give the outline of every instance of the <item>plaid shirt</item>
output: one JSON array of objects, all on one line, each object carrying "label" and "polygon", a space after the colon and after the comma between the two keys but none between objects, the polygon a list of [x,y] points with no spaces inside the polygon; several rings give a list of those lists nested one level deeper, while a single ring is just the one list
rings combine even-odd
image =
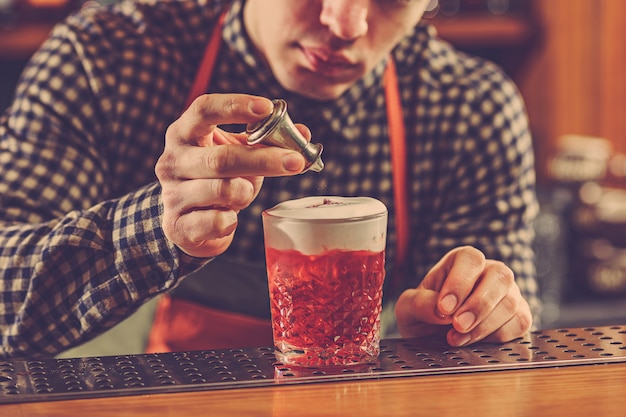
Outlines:
[{"label": "plaid shirt", "polygon": [[[52,355],[91,338],[121,321],[148,299],[175,287],[180,279],[208,261],[185,256],[165,238],[161,226],[160,190],[153,168],[163,148],[165,130],[181,113],[201,56],[222,7],[232,3],[223,31],[223,41],[211,84],[212,92],[242,92],[286,99],[292,120],[309,125],[315,142],[323,143],[325,170],[291,177],[267,179],[259,197],[239,215],[239,228],[227,255],[248,262],[263,262],[261,211],[281,201],[308,195],[374,196],[389,206],[388,260],[394,260],[395,242],[392,173],[382,79],[384,61],[334,102],[316,102],[284,90],[255,55],[243,29],[240,1],[167,0],[85,9],[58,25],[27,66],[17,87],[15,100],[0,121],[0,356]],[[474,245],[490,258],[504,260],[514,271],[520,287],[536,312],[538,305],[532,245],[532,223],[538,208],[535,198],[532,143],[522,101],[513,83],[495,65],[460,53],[436,37],[434,29],[422,23],[394,49],[406,127],[410,218],[411,278],[403,286],[416,286],[429,268],[447,251],[459,245]]]}]

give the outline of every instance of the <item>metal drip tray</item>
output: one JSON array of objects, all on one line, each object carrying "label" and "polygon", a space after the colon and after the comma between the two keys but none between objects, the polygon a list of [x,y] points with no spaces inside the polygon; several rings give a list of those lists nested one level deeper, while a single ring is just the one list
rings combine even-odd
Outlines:
[{"label": "metal drip tray", "polygon": [[443,340],[425,339],[389,339],[381,341],[381,355],[377,361],[361,366],[315,369],[290,368],[276,361],[272,348],[267,347],[151,354],[60,359],[20,360],[0,360],[0,403],[10,403],[134,395],[150,393],[197,391],[318,382],[476,372],[619,362],[626,362],[626,325],[601,327],[544,330],[504,344],[492,344],[482,343],[462,348],[450,348]]}]

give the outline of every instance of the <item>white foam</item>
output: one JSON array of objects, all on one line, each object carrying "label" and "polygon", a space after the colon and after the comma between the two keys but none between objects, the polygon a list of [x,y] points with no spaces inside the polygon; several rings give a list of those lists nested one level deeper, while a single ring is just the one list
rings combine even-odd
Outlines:
[{"label": "white foam", "polygon": [[276,249],[284,250],[291,249],[307,254],[317,254],[331,249],[350,250],[368,250],[378,252],[384,250],[386,241],[387,215],[387,208],[381,201],[368,197],[350,197],[321,196],[317,197],[308,197],[283,202],[264,212],[263,217],[266,244]]}]

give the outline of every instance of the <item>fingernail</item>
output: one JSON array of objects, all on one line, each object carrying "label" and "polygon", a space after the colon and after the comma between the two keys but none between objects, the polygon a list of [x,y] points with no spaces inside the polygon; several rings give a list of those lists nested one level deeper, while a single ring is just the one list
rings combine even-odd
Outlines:
[{"label": "fingernail", "polygon": [[470,343],[471,339],[471,335],[469,334],[456,334],[452,337],[456,346],[464,346]]},{"label": "fingernail", "polygon": [[259,115],[263,115],[267,114],[272,111],[273,104],[269,100],[262,98],[257,98],[250,101],[249,106],[250,110],[254,113]]},{"label": "fingernail", "polygon": [[475,320],[475,316],[472,312],[468,311],[459,315],[456,319],[457,323],[460,325],[463,330],[469,330],[473,324]]},{"label": "fingernail", "polygon": [[226,231],[228,233],[234,231],[238,224],[238,217],[236,212],[231,210],[226,213],[226,221],[225,219]]},{"label": "fingernail", "polygon": [[282,157],[283,168],[289,171],[297,172],[301,170],[303,166],[302,162],[303,158],[299,153],[295,152],[289,152]]},{"label": "fingernail", "polygon": [[454,310],[456,306],[457,302],[457,297],[452,294],[448,294],[441,300],[440,304],[443,310],[443,312],[448,313],[452,313]]},{"label": "fingernail", "polygon": [[447,316],[441,312],[440,312],[438,307],[435,307],[435,314],[438,318],[443,319],[445,319]]}]

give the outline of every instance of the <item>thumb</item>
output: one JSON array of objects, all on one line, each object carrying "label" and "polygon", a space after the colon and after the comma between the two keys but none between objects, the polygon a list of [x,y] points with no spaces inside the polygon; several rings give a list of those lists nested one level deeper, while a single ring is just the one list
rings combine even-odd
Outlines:
[{"label": "thumb", "polygon": [[439,296],[439,292],[419,287],[418,288],[405,290],[397,300],[395,308],[395,313],[398,326],[402,334],[411,335],[415,335],[423,333],[425,327],[430,327],[430,325],[444,325],[451,324],[451,317],[443,317],[437,311],[437,301]]}]

